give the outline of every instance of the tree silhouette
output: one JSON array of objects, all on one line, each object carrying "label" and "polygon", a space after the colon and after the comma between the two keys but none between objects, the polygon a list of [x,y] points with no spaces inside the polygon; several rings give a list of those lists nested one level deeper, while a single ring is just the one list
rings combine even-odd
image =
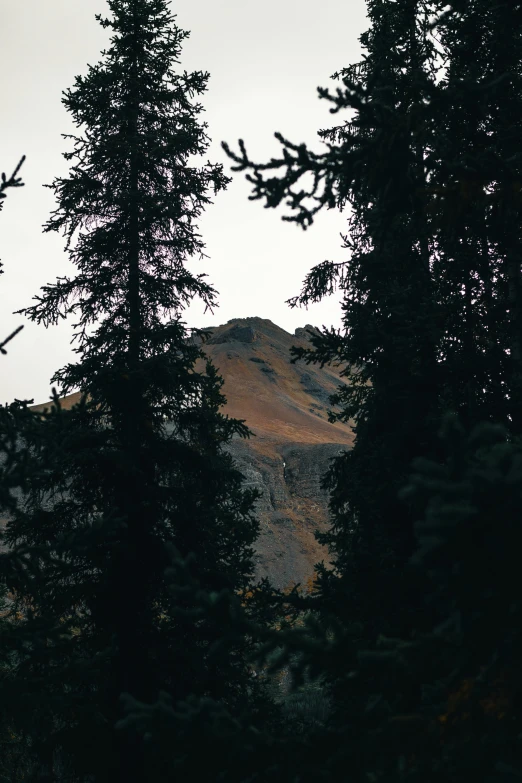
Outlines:
[{"label": "tree silhouette", "polygon": [[[259,526],[251,512],[256,493],[242,489],[242,478],[224,447],[234,437],[248,437],[246,425],[223,414],[222,381],[200,347],[205,333],[187,328],[182,313],[197,296],[211,309],[216,305],[215,292],[202,275],[191,272],[188,262],[206,257],[196,222],[214,194],[224,189],[229,181],[219,165],[192,163],[207,150],[209,141],[197,99],[205,90],[209,74],[176,70],[186,33],[177,26],[165,0],[108,0],[112,18],[95,17],[114,33],[103,60],[64,93],[63,102],[83,134],[73,137],[74,150],[63,155],[73,163],[68,176],[51,183],[59,204],[43,231],[63,231],[76,274],[44,287],[35,305],[20,311],[46,327],[73,313],[78,315],[74,338],[79,359],[56,372],[51,382],[59,384],[61,396],[79,388],[82,401],[70,410],[63,410],[57,392],[48,412],[27,424],[23,439],[40,463],[25,492],[23,508],[16,510],[7,527],[6,540],[12,550],[5,558],[10,589],[16,594],[13,612],[24,610],[20,635],[33,638],[17,669],[17,696],[45,704],[45,719],[31,725],[32,742],[41,757],[40,774],[54,780],[63,764],[78,778],[93,780],[157,781],[176,772],[188,775],[195,753],[208,760],[202,736],[214,747],[216,736],[202,732],[210,701],[218,713],[249,713],[253,688],[246,655],[254,642],[244,634],[229,632],[211,612],[200,615],[201,596],[241,595],[252,584],[252,548]],[[162,692],[172,700],[178,716],[166,756],[127,715],[120,697],[150,707]],[[222,762],[235,766],[231,755]]]},{"label": "tree silhouette", "polygon": [[[301,664],[327,676],[335,702],[330,727],[313,742],[316,766],[310,752],[299,768],[298,780],[340,779],[349,772],[353,780],[464,780],[467,775],[499,781],[518,775],[519,756],[513,749],[518,723],[519,680],[512,668],[495,663],[519,648],[507,615],[518,607],[511,552],[516,536],[509,508],[501,524],[494,522],[505,482],[512,480],[514,497],[519,493],[517,438],[520,428],[520,262],[519,241],[520,5],[506,2],[390,2],[368,0],[371,29],[360,38],[367,51],[364,62],[341,71],[342,85],[335,94],[319,90],[334,112],[356,110],[348,122],[320,133],[327,147],[319,154],[279,136],[283,155],[261,165],[251,160],[241,140],[238,153],[223,147],[253,186],[252,199],[263,200],[267,207],[288,206],[284,218],[309,229],[320,209],[352,207],[344,248],[351,252],[348,262],[324,261],[312,270],[292,305],[313,303],[339,287],[343,293],[343,328],[311,337],[315,350],[294,352],[307,361],[342,363],[347,384],[332,401],[342,405],[341,419],[354,421],[356,440],[353,450],[336,460],[324,483],[331,490],[332,531],[321,537],[334,554],[334,573],[320,566],[316,601],[320,622],[309,622],[307,643],[288,634],[279,643],[301,648]],[[456,410],[468,431],[480,421],[489,421],[469,436],[473,444],[493,449],[474,459],[471,448],[457,475],[448,474],[451,449],[436,437],[443,412]],[[415,456],[420,454],[426,506],[419,502],[422,493],[400,491]],[[471,628],[481,627],[482,638],[455,629],[454,606],[464,600]],[[495,550],[494,578],[486,577],[487,546]],[[442,583],[448,585],[444,601],[431,600]],[[472,597],[486,596],[487,607],[471,607]],[[514,721],[502,740],[501,718]],[[433,567],[424,546],[441,555]],[[473,683],[476,709],[466,711]],[[491,531],[486,546],[477,530]],[[480,699],[496,706],[486,713]],[[468,525],[459,525],[466,509]],[[443,625],[449,606],[450,624]]]},{"label": "tree silhouette", "polygon": [[[384,622],[407,627],[409,621],[400,578],[396,578],[414,549],[413,518],[396,494],[409,474],[410,461],[417,453],[432,453],[436,446],[439,385],[437,346],[442,323],[430,266],[430,225],[424,195],[428,175],[424,161],[433,143],[434,128],[427,103],[436,87],[434,71],[437,54],[429,33],[424,2],[394,4],[373,0],[367,4],[371,27],[360,39],[367,52],[363,61],[334,75],[343,83],[335,94],[319,88],[319,97],[331,104],[331,113],[354,109],[354,117],[319,134],[326,148],[318,153],[280,137],[284,156],[260,165],[249,160],[243,141],[238,155],[225,148],[236,164],[232,170],[246,171],[254,187],[252,198],[265,200],[267,206],[275,207],[285,199],[290,212],[283,217],[307,229],[320,209],[352,207],[343,248],[349,251],[349,262],[322,262],[309,273],[300,296],[290,301],[293,306],[317,301],[339,287],[343,293],[343,328],[312,336],[313,349],[295,351],[295,356],[310,362],[341,364],[346,382],[333,401],[342,407],[336,419],[352,421],[356,437],[353,449],[336,458],[325,483],[331,491],[332,530],[321,537],[333,554],[336,573],[321,570],[320,589],[331,605],[344,605],[347,616],[363,618],[370,638]],[[302,176],[311,175],[311,188],[300,185]]]}]

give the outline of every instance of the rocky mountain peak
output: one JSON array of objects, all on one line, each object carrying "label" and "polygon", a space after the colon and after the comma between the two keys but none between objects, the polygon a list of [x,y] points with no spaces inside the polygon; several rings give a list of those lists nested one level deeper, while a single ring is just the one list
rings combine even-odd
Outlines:
[{"label": "rocky mountain peak", "polygon": [[[211,335],[201,346],[224,378],[224,393],[227,399],[226,414],[244,420],[252,432],[250,440],[233,440],[229,448],[245,478],[245,484],[262,492],[256,511],[261,523],[261,532],[256,546],[257,576],[268,575],[276,586],[285,587],[292,583],[305,584],[312,577],[314,564],[329,557],[315,539],[314,530],[326,530],[328,523],[328,497],[321,487],[321,480],[332,458],[352,445],[352,429],[343,422],[331,423],[328,419],[329,399],[342,382],[337,368],[308,365],[298,361],[292,364],[290,350],[293,345],[309,348],[309,332],[319,332],[311,325],[296,329],[294,336],[267,319],[251,317],[232,319],[227,323],[207,330]],[[80,399],[79,391],[63,399],[63,408],[70,408]],[[36,411],[49,407],[50,403],[32,406]]]},{"label": "rocky mountain peak", "polygon": [[310,333],[320,335],[320,330],[316,327],[310,324],[307,324],[303,327],[299,327],[295,330],[294,334],[297,338],[301,339],[310,340]]}]

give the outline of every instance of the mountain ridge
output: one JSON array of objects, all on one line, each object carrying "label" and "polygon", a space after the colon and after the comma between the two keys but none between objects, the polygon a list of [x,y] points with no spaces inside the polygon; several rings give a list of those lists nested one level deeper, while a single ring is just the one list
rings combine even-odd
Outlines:
[{"label": "mountain ridge", "polygon": [[[268,319],[249,317],[231,319],[225,324],[203,330],[211,336],[200,345],[224,379],[223,392],[227,400],[224,411],[229,416],[244,420],[253,435],[247,440],[234,439],[228,447],[245,479],[245,485],[258,489],[263,494],[255,507],[260,523],[260,535],[255,545],[256,573],[258,577],[268,576],[277,587],[283,588],[296,583],[306,584],[312,577],[314,563],[328,560],[327,551],[315,540],[314,531],[328,528],[328,496],[320,484],[332,458],[352,446],[353,434],[349,424],[328,422],[328,400],[343,381],[338,368],[309,365],[302,361],[291,362],[291,346],[309,347],[309,333],[318,330],[310,325],[296,329],[292,335]],[[62,404],[67,410],[80,400],[80,391],[62,398]],[[52,406],[51,402],[30,406],[33,411],[41,411]]]}]

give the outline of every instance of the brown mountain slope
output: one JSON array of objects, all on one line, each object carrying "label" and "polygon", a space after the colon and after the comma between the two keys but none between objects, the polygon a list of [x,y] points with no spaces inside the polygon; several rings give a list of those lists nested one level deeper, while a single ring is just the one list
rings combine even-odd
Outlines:
[{"label": "brown mountain slope", "polygon": [[296,335],[291,335],[268,320],[259,318],[233,319],[212,331],[213,335],[204,347],[225,380],[224,392],[227,399],[227,414],[245,420],[260,441],[268,440],[274,443],[298,442],[303,443],[351,443],[350,427],[342,423],[330,424],[327,419],[328,397],[335,392],[340,382],[338,371],[333,368],[320,369],[300,363],[290,364],[290,349],[292,345],[308,346],[306,329],[298,329]]},{"label": "brown mountain slope", "polygon": [[[273,443],[328,443],[335,442],[351,444],[352,437],[350,428],[342,423],[330,424],[327,419],[328,397],[335,392],[340,382],[339,374],[335,368],[326,367],[321,370],[314,366],[307,366],[302,362],[290,364],[290,349],[293,345],[306,347],[308,343],[307,330],[313,330],[312,325],[297,330],[293,336],[266,319],[254,318],[234,319],[224,325],[210,329],[212,336],[203,348],[225,379],[224,392],[227,399],[226,413],[232,417],[244,419],[261,442],[267,440]],[[80,400],[80,391],[62,398],[62,406],[67,410]],[[33,411],[42,411],[50,406],[49,402],[31,406]]]},{"label": "brown mountain slope", "polygon": [[[308,344],[307,326],[291,335],[267,319],[247,318],[233,320],[212,330],[212,335],[203,347],[224,378],[224,393],[227,399],[226,414],[245,420],[254,435],[247,441],[233,440],[230,449],[249,486],[256,487],[263,494],[256,508],[261,524],[261,533],[256,546],[257,576],[268,575],[277,587],[284,587],[293,582],[306,583],[312,576],[314,563],[327,558],[326,551],[315,541],[314,530],[325,530],[328,523],[327,496],[319,485],[331,458],[351,446],[353,437],[350,426],[341,423],[331,424],[327,420],[328,399],[341,383],[338,371],[334,368],[308,366],[303,362],[291,363],[290,350],[292,345],[304,346]],[[63,398],[63,406],[68,409],[79,400],[80,393]],[[32,410],[43,410],[49,403],[32,406]]]}]

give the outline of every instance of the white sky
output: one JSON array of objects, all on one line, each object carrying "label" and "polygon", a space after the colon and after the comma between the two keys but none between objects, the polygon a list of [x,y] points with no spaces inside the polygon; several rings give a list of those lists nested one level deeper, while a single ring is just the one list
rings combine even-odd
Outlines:
[{"label": "white sky", "polygon": [[[26,326],[8,346],[8,354],[1,357],[0,402],[33,397],[36,404],[50,398],[50,379],[55,371],[76,358],[70,347],[74,317],[54,327],[38,326],[12,311],[31,305],[41,286],[76,272],[64,251],[64,238],[55,233],[42,234],[42,227],[55,207],[54,192],[41,186],[67,174],[69,164],[61,155],[73,146],[59,134],[77,132],[61,102],[61,92],[74,85],[74,77],[100,61],[100,50],[108,46],[110,33],[95,22],[94,13],[109,14],[105,0],[0,0],[0,27],[2,34],[0,168],[8,177],[24,153],[27,157],[21,172],[26,187],[8,190],[0,220],[0,256],[5,272],[0,277],[0,341],[22,322]],[[213,162],[222,161],[230,175],[230,162],[219,145],[223,139],[237,149],[237,138],[244,138],[251,158],[263,163],[279,151],[273,132],[279,131],[296,143],[305,142],[319,148],[316,130],[338,123],[341,118],[330,116],[327,103],[317,98],[317,86],[336,86],[329,78],[336,71],[360,59],[359,35],[367,28],[365,0],[245,0],[173,0],[172,9],[180,26],[191,31],[182,54],[181,69],[210,71],[208,91],[202,98],[212,143],[207,157]],[[192,306],[185,317],[190,326],[218,325],[236,317],[257,316],[270,319],[290,332],[306,323],[340,326],[340,308],[337,296],[304,310],[290,310],[284,301],[299,292],[304,276],[313,265],[325,259],[340,260],[344,257],[339,233],[345,230],[347,215],[334,211],[322,214],[308,231],[281,221],[282,210],[265,210],[260,202],[248,202],[250,188],[243,175],[237,174],[226,192],[219,194],[199,224],[210,258],[197,267],[219,291],[220,308],[204,317],[202,307]]]}]

